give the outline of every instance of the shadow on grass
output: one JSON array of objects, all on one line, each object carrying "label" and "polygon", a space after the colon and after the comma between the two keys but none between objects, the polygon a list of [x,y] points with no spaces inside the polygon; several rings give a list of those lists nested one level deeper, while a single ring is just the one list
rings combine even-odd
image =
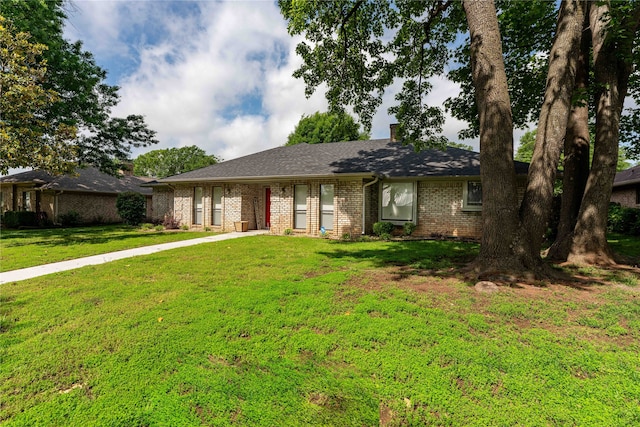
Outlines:
[{"label": "shadow on grass", "polygon": [[479,244],[458,241],[436,240],[414,240],[412,241],[390,241],[381,246],[379,242],[332,242],[336,250],[328,252],[321,252],[321,254],[331,258],[361,260],[367,260],[377,267],[386,267],[390,266],[409,267],[418,270],[434,270],[458,268],[473,260],[478,255]]},{"label": "shadow on grass", "polygon": [[[137,233],[138,229],[130,226],[118,225],[120,226],[107,226],[88,228],[75,228],[32,230],[2,231],[3,246],[6,248],[13,248],[25,246],[52,247],[68,246],[78,244],[104,244],[110,242],[125,240],[135,241],[140,238],[149,238],[150,234],[141,234]],[[165,234],[162,232],[154,232],[154,235],[160,235]]]}]

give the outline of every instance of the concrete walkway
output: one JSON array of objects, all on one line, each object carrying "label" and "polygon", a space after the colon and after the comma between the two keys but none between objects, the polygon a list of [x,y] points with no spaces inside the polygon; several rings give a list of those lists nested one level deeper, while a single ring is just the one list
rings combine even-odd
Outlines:
[{"label": "concrete walkway", "polygon": [[33,278],[45,275],[74,269],[86,266],[101,264],[121,259],[143,255],[147,255],[166,250],[195,245],[263,234],[267,234],[268,230],[253,230],[246,232],[234,232],[201,238],[192,239],[155,245],[136,248],[65,261],[26,268],[0,273],[0,284],[19,281]]}]

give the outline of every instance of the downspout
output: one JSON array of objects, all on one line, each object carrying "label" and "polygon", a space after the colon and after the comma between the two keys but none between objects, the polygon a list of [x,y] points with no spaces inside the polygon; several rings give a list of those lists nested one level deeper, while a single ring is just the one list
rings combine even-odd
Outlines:
[{"label": "downspout", "polygon": [[361,234],[364,235],[365,233],[366,223],[366,188],[375,184],[379,181],[379,177],[375,175],[375,179],[372,181],[363,185],[362,196],[363,194],[362,209],[362,230]]}]

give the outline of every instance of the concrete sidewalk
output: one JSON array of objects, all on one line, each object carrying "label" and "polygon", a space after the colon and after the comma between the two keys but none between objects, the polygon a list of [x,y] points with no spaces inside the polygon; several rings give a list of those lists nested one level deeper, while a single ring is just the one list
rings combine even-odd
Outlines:
[{"label": "concrete sidewalk", "polygon": [[48,264],[0,273],[0,285],[6,283],[19,281],[33,278],[45,275],[74,269],[90,265],[94,265],[101,264],[121,259],[143,255],[147,255],[166,250],[195,245],[263,234],[267,234],[268,230],[253,230],[246,232],[234,232],[207,237],[186,240],[155,245],[136,248],[60,262]]}]

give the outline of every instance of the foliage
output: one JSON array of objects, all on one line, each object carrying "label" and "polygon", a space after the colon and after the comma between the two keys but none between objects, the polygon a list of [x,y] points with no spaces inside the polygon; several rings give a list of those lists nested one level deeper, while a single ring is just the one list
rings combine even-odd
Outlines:
[{"label": "foliage", "polygon": [[76,135],[76,127],[63,123],[52,123],[43,116],[43,112],[52,107],[60,98],[58,92],[46,86],[47,61],[41,58],[47,47],[42,44],[32,42],[29,34],[19,31],[0,14],[0,121],[1,125],[0,130],[0,174],[7,174],[10,168],[29,166],[36,168],[45,168],[53,172],[66,171],[74,158],[74,150],[72,142]]},{"label": "foliage", "polygon": [[7,271],[39,265],[133,248],[149,245],[165,243],[212,235],[210,233],[194,232],[176,233],[172,232],[160,233],[148,233],[128,226],[118,225],[104,225],[91,227],[14,230],[2,230],[2,250],[0,250],[0,271]]},{"label": "foliage", "polygon": [[286,145],[293,145],[303,143],[312,144],[359,140],[364,140],[369,139],[369,133],[360,133],[359,129],[360,125],[348,114],[343,112],[337,113],[323,113],[317,112],[310,116],[303,115],[293,131],[288,137]]},{"label": "foliage", "polygon": [[[479,294],[449,272],[478,247],[460,242],[374,242],[341,244],[321,239],[294,239],[271,236],[259,236],[168,251],[121,261],[2,286],[1,300],[3,362],[0,366],[0,393],[3,397],[2,425],[255,425],[379,425],[381,412],[394,413],[389,425],[635,425],[640,413],[638,406],[637,350],[640,337],[640,304],[630,274],[618,276],[610,287],[602,284],[595,272],[584,272],[595,284],[585,281],[576,286],[505,288],[492,295]],[[440,265],[437,278],[427,269]]]},{"label": "foliage", "polygon": [[133,192],[124,192],[118,194],[116,201],[116,206],[118,214],[124,221],[127,225],[138,225],[145,219],[146,213],[146,199],[142,194]]},{"label": "foliage", "polygon": [[625,235],[629,235],[640,236],[640,209],[624,207],[617,203],[611,203],[609,207],[607,226],[609,232],[619,233]]},{"label": "foliage", "polygon": [[2,225],[7,228],[16,228],[25,226],[30,227],[38,225],[37,217],[36,212],[30,211],[6,211],[2,217]]},{"label": "foliage", "polygon": [[[146,146],[157,142],[154,138],[155,132],[148,129],[141,115],[131,115],[121,118],[111,116],[111,110],[118,102],[118,87],[105,84],[106,72],[96,64],[92,54],[84,50],[81,42],[72,43],[64,39],[65,0],[37,1],[8,0],[0,2],[0,14],[10,21],[17,31],[30,34],[29,42],[41,47],[41,64],[46,64],[46,78],[38,83],[49,98],[48,102],[30,105],[26,115],[14,118],[14,128],[32,129],[34,113],[38,119],[29,146],[13,145],[9,163],[2,163],[3,167],[36,167],[52,172],[74,172],[73,162],[95,165],[105,172],[116,174],[122,161],[128,158],[132,147]],[[41,68],[34,63],[34,69]]]},{"label": "foliage", "polygon": [[[527,131],[520,139],[518,148],[514,157],[515,160],[530,163],[533,155],[536,137],[536,130],[531,131]],[[616,166],[616,171],[621,171],[630,167],[630,164],[627,158],[625,149],[621,148],[618,153],[618,160]],[[593,145],[590,145],[590,164],[593,157]],[[562,163],[564,156],[561,156],[561,162],[559,166],[559,170],[563,170],[563,165]],[[591,140],[593,140],[593,136],[592,134]]]},{"label": "foliage", "polygon": [[292,229],[290,228],[286,228],[288,229],[285,229],[283,233],[285,236],[289,236],[294,234]]},{"label": "foliage", "polygon": [[163,219],[162,224],[165,229],[172,230],[178,229],[180,225],[180,222],[171,215],[167,214],[166,213]]},{"label": "foliage", "polygon": [[383,236],[381,235],[386,234],[391,235],[395,229],[395,225],[393,223],[389,222],[377,222],[373,224],[373,230],[374,234],[378,236]]},{"label": "foliage", "polygon": [[417,227],[415,223],[411,222],[407,222],[403,224],[403,233],[405,236],[409,236],[413,234],[413,233]]},{"label": "foliage", "polygon": [[147,153],[141,155],[134,159],[134,173],[138,176],[145,176],[159,178],[163,178],[190,171],[218,163],[222,160],[214,155],[207,155],[204,150],[196,146],[187,146],[187,147],[153,150]]},{"label": "foliage", "polygon": [[58,215],[58,220],[62,226],[69,227],[74,227],[80,225],[82,221],[81,215],[76,211],[71,210],[65,213]]}]

